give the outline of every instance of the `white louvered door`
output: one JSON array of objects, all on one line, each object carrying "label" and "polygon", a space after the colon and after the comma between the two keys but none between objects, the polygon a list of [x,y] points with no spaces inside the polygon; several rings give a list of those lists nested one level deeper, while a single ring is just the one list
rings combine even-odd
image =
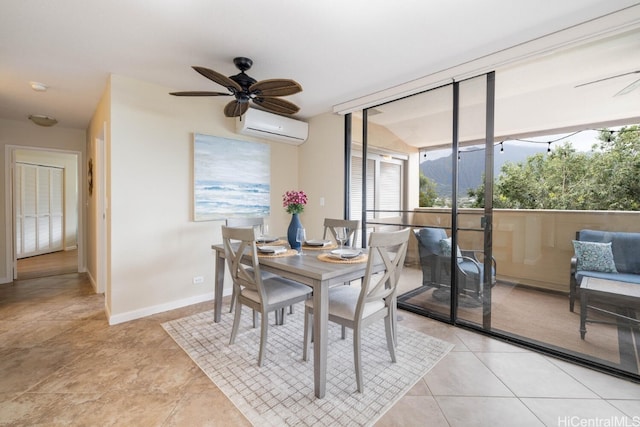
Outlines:
[{"label": "white louvered door", "polygon": [[64,170],[60,168],[27,164],[23,163],[16,163],[15,180],[16,258],[22,258],[57,251],[63,249],[63,227],[64,223],[63,198],[63,186]]}]

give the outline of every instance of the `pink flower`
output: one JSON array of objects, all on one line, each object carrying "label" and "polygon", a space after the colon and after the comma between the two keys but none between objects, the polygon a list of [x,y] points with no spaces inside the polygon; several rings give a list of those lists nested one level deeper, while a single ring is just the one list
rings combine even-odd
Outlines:
[{"label": "pink flower", "polygon": [[292,214],[299,213],[303,212],[304,208],[308,201],[307,195],[301,190],[299,191],[286,191],[283,197],[283,207],[285,207],[287,212]]}]

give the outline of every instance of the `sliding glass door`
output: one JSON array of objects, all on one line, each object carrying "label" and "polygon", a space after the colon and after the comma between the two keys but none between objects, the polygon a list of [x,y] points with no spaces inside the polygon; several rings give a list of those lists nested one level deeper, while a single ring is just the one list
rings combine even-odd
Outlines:
[{"label": "sliding glass door", "polygon": [[[469,78],[367,109],[354,115],[352,168],[353,214],[364,221],[363,237],[373,230],[412,227],[413,233],[399,289],[398,307],[486,333],[640,381],[640,303],[633,285],[640,274],[630,241],[640,241],[640,188],[637,184],[640,167],[640,110],[637,96],[640,86],[635,65],[629,56],[618,53],[640,50],[639,31],[619,32],[595,42],[566,47],[537,59],[500,67],[493,73]],[[581,263],[576,249],[587,236],[599,236],[597,243],[611,250],[604,255],[612,259],[617,272],[599,271],[600,266]],[[397,174],[378,174],[376,164],[385,158],[400,159],[407,158]],[[582,282],[584,277],[608,275],[609,282]]]},{"label": "sliding glass door", "polygon": [[491,326],[491,292],[495,279],[497,264],[492,261],[491,232],[492,205],[486,201],[491,199],[493,172],[487,165],[493,165],[493,73],[462,81],[454,86],[454,141],[457,141],[457,155],[454,170],[456,201],[452,215],[456,253],[455,260],[452,255],[451,263],[456,272],[455,283],[457,291],[452,302],[455,322],[466,322],[489,330]]},{"label": "sliding glass door", "polygon": [[[483,180],[486,175],[486,145],[492,146],[493,141],[487,116],[488,76],[482,76],[451,84],[375,107],[355,116],[351,162],[351,219],[360,219],[364,222],[363,237],[371,232],[410,226],[413,230],[408,263],[412,265],[404,272],[414,277],[401,283],[399,306],[451,322],[460,320],[479,325],[490,324],[490,298],[484,298],[492,278],[484,275],[485,263],[488,259],[489,271],[495,274],[495,267],[491,265],[490,244],[488,221],[491,216],[484,206],[484,190],[491,191],[491,186],[486,187]],[[410,181],[416,178],[407,171],[419,174],[419,187]],[[417,194],[420,201],[413,199],[412,194]]]}]

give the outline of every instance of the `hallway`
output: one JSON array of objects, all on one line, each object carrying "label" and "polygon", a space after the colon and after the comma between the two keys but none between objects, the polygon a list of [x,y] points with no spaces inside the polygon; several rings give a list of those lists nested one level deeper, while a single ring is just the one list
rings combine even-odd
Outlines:
[{"label": "hallway", "polygon": [[17,261],[17,279],[20,280],[30,279],[78,272],[78,250],[69,250],[67,251],[59,251],[41,255],[19,259]]}]

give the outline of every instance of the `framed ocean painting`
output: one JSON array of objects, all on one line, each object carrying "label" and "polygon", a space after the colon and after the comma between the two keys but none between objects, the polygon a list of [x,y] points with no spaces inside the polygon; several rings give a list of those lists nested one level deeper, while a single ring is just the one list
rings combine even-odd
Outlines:
[{"label": "framed ocean painting", "polygon": [[195,133],[194,138],[194,221],[220,220],[233,217],[262,217],[269,216],[270,210],[270,146],[266,144],[225,138]]}]

